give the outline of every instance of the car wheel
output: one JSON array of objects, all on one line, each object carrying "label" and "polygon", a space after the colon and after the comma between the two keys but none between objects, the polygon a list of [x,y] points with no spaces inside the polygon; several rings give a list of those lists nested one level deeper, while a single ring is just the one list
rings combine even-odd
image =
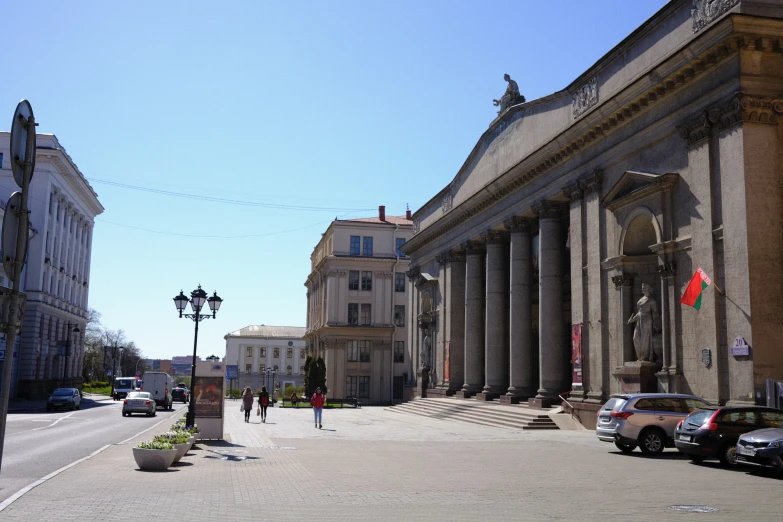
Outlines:
[{"label": "car wheel", "polygon": [[698,464],[702,463],[705,459],[705,457],[700,455],[689,454],[688,456],[691,461],[697,464]]},{"label": "car wheel", "polygon": [[731,442],[727,442],[722,446],[718,455],[720,461],[722,465],[727,466],[732,466],[737,464],[736,451],[736,441]]},{"label": "car wheel", "polygon": [[155,417],[157,413],[155,409],[152,413],[152,416]]},{"label": "car wheel", "polygon": [[634,444],[623,444],[617,441],[615,441],[615,445],[621,452],[625,453],[629,453],[633,452],[636,448],[637,446]]},{"label": "car wheel", "polygon": [[659,429],[646,429],[641,434],[639,438],[639,446],[642,452],[647,455],[653,456],[661,454],[665,446],[665,442],[663,434]]}]

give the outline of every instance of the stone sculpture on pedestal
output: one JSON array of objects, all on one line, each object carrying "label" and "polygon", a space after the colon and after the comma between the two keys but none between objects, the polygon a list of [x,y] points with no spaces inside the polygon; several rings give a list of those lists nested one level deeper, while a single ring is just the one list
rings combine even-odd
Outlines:
[{"label": "stone sculpture on pedestal", "polygon": [[493,99],[493,105],[500,107],[498,114],[502,114],[513,105],[525,102],[525,97],[521,95],[517,84],[518,83],[511,79],[509,75],[505,73],[504,80],[508,82],[508,85],[506,91],[500,99]]},{"label": "stone sculpture on pedestal", "polygon": [[629,318],[628,324],[636,323],[633,336],[633,341],[636,354],[637,360],[652,362],[654,357],[653,342],[653,326],[658,317],[658,311],[657,302],[651,297],[652,287],[646,283],[642,283],[642,290],[643,296],[637,303],[637,312]]},{"label": "stone sculpture on pedestal", "polygon": [[431,340],[429,334],[426,334],[423,340],[422,347],[420,351],[420,369],[430,369],[430,364],[429,360],[431,348]]}]

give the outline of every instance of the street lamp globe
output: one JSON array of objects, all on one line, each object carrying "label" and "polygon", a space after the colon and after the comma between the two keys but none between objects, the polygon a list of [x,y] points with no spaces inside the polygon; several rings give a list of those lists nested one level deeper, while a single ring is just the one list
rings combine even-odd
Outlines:
[{"label": "street lamp globe", "polygon": [[175,305],[181,317],[182,313],[185,309],[189,300],[184,294],[182,290],[181,290],[179,295],[173,298]]},{"label": "street lamp globe", "polygon": [[206,292],[199,285],[197,289],[191,292],[191,307],[193,312],[195,313],[199,312],[202,308],[207,298]]},{"label": "street lamp globe", "polygon": [[213,317],[219,309],[222,303],[222,299],[217,295],[216,290],[212,296],[207,299],[210,310],[213,312]]}]

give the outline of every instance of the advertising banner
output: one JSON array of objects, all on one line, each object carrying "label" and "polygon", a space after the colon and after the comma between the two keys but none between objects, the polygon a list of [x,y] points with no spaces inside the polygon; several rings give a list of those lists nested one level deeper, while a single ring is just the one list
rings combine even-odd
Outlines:
[{"label": "advertising banner", "polygon": [[572,367],[572,384],[574,387],[581,386],[583,382],[582,379],[582,324],[573,324],[571,332],[572,358],[571,357]]},{"label": "advertising banner", "polygon": [[195,414],[196,418],[222,418],[223,398],[223,377],[209,376],[196,376],[192,392],[195,398]]}]

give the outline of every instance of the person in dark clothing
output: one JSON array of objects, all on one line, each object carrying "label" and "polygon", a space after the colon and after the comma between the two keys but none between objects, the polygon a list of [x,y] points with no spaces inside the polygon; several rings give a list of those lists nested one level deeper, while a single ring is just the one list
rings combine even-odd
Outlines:
[{"label": "person in dark clothing", "polygon": [[265,423],[266,418],[267,414],[267,409],[269,402],[269,395],[264,385],[259,393],[258,403],[260,408],[261,413],[261,417],[262,423]]},{"label": "person in dark clothing", "polygon": [[250,414],[252,410],[253,398],[251,389],[248,385],[245,389],[242,396],[244,416],[245,422],[249,422]]}]

